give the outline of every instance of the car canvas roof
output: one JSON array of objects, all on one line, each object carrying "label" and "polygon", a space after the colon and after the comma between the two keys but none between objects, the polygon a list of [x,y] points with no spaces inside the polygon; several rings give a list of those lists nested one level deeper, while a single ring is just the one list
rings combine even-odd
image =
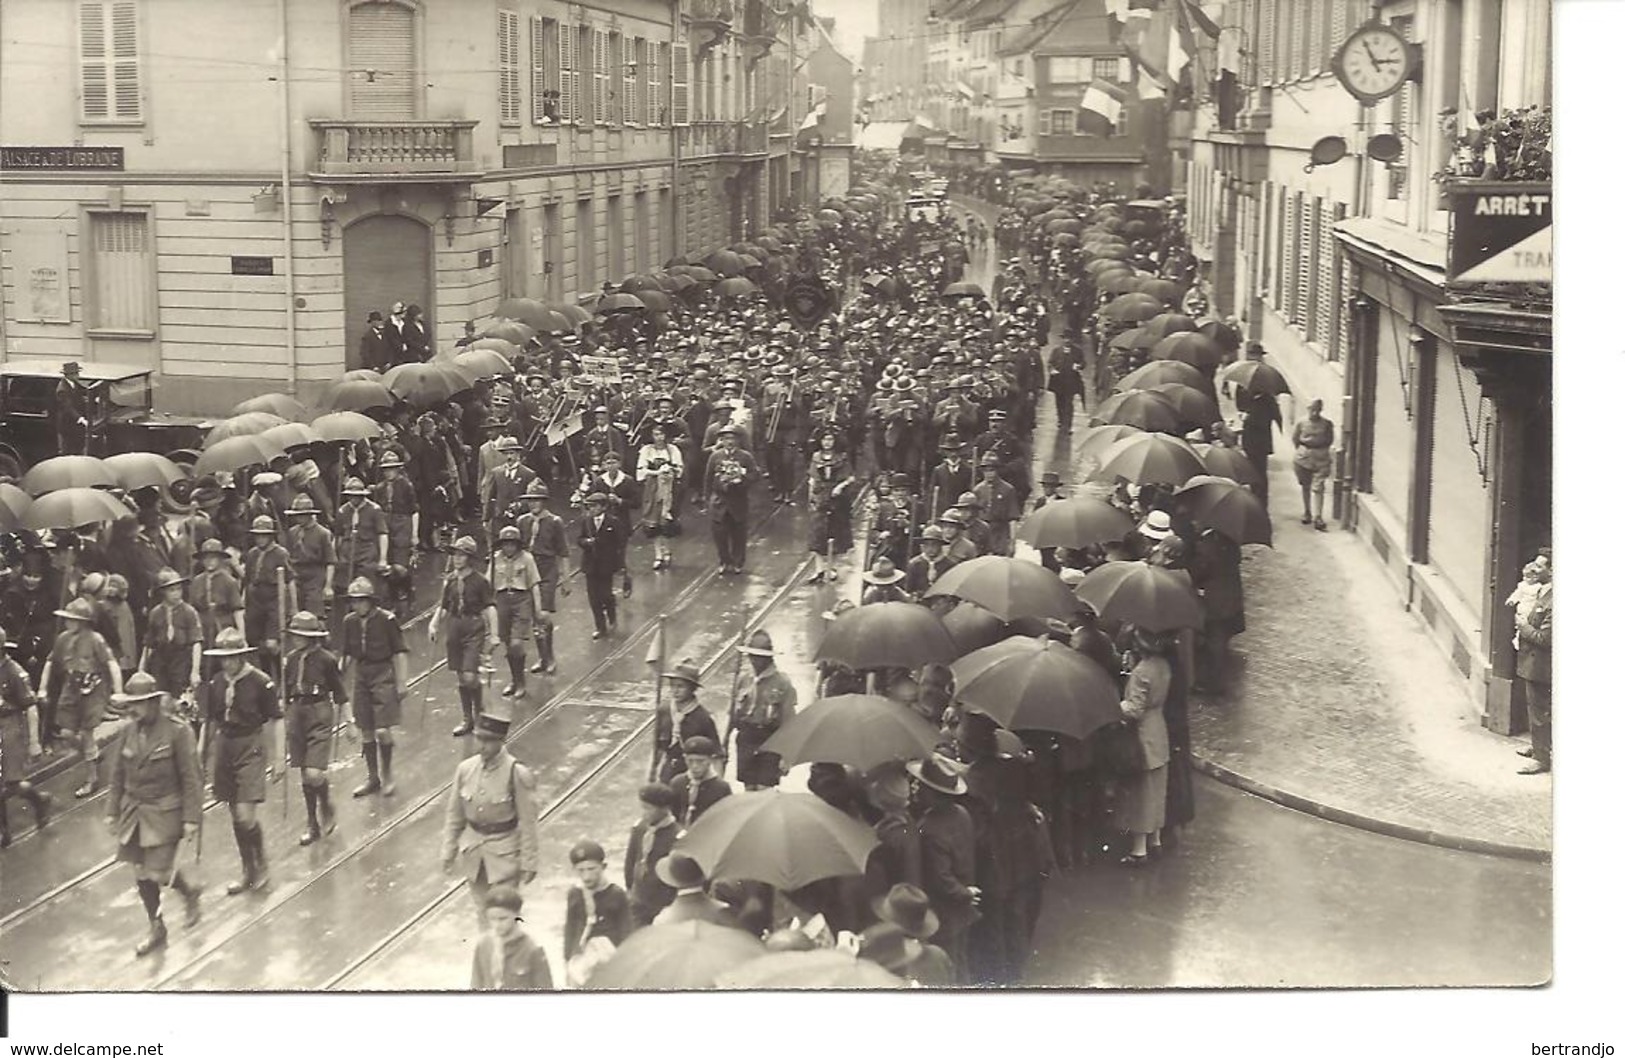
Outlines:
[{"label": "car canvas roof", "polygon": [[[90,382],[116,382],[151,374],[152,368],[138,365],[97,362],[79,362],[81,379]],[[61,377],[64,360],[13,360],[0,363],[0,375],[35,377]]]}]

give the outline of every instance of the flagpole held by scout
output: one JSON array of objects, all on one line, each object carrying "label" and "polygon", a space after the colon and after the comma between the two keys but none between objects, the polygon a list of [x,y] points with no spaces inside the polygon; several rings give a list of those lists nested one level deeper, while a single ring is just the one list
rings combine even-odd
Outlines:
[{"label": "flagpole held by scout", "polygon": [[[666,614],[661,614],[657,619],[654,635],[644,660],[646,665],[652,666],[655,682],[655,706],[656,721],[654,732],[652,757],[648,777],[649,782],[655,782],[665,748],[659,736],[659,718],[664,707],[663,702],[664,674],[666,650]],[[673,729],[675,738],[675,716]]]}]

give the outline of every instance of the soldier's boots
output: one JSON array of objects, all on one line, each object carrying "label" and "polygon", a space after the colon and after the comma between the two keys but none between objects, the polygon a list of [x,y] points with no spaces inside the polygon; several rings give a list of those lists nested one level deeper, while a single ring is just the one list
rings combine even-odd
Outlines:
[{"label": "soldier's boots", "polygon": [[378,770],[378,743],[369,741],[363,743],[362,750],[368,773],[368,779],[353,791],[353,796],[359,798],[378,792],[381,788]]}]

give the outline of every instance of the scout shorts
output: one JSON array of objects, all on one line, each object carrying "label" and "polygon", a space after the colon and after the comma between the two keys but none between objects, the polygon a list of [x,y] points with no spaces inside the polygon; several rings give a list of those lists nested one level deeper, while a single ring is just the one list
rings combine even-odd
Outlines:
[{"label": "scout shorts", "polygon": [[533,637],[534,610],[531,592],[504,591],[497,593],[496,602],[499,638],[506,644],[524,643]]},{"label": "scout shorts", "polygon": [[399,691],[395,684],[392,664],[387,663],[361,665],[355,682],[353,706],[356,725],[364,731],[371,731],[398,726],[400,722],[401,705]]},{"label": "scout shorts", "polygon": [[451,622],[447,633],[446,650],[447,668],[456,673],[473,673],[478,671],[482,655],[485,638],[485,626],[483,618],[475,616],[454,618]]},{"label": "scout shorts", "polygon": [[257,731],[251,735],[218,737],[212,788],[215,798],[228,804],[261,803],[265,800],[266,782],[266,759],[263,732]]},{"label": "scout shorts", "polygon": [[118,861],[134,864],[148,874],[166,874],[173,870],[177,854],[178,842],[169,842],[157,845],[145,846],[140,845],[140,831],[138,827],[129,840],[120,845],[116,857]]},{"label": "scout shorts", "polygon": [[320,700],[312,702],[292,702],[288,707],[286,740],[290,767],[295,768],[327,769],[331,762],[332,733],[334,721],[334,706],[330,700]]}]

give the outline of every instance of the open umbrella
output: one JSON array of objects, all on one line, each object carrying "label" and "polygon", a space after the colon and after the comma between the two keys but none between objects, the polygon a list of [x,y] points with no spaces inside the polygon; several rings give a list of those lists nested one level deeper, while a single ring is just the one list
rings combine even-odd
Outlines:
[{"label": "open umbrella", "polygon": [[572,304],[551,306],[556,312],[562,316],[574,326],[578,327],[592,321],[592,314],[580,305]]},{"label": "open umbrella", "polygon": [[34,498],[59,490],[74,488],[112,488],[120,485],[115,471],[98,458],[86,455],[60,455],[45,459],[28,470],[20,482],[22,488]]},{"label": "open umbrella", "polygon": [[1108,482],[1120,476],[1135,484],[1157,483],[1178,486],[1192,477],[1205,473],[1205,467],[1196,451],[1185,441],[1160,433],[1142,433],[1119,441],[1102,454],[1100,465],[1091,477]]},{"label": "open umbrella", "polygon": [[1135,327],[1112,336],[1108,342],[1108,346],[1111,350],[1128,351],[1140,350],[1143,339],[1143,331],[1139,328]]},{"label": "open umbrella", "polygon": [[850,951],[838,949],[816,949],[807,951],[782,951],[768,954],[724,972],[716,980],[717,988],[734,990],[829,989],[901,989],[910,987],[909,982],[887,970],[878,963]]},{"label": "open umbrella", "polygon": [[206,448],[199,457],[194,467],[194,475],[199,477],[210,473],[234,471],[254,464],[267,463],[276,455],[281,454],[279,449],[262,435],[246,435],[226,439]]},{"label": "open umbrella", "polygon": [[1083,229],[1083,225],[1081,221],[1070,216],[1063,216],[1045,222],[1045,231],[1052,235],[1064,233],[1075,236],[1079,235]]},{"label": "open umbrella", "polygon": [[667,270],[673,274],[685,275],[699,283],[714,283],[720,278],[717,273],[706,267],[695,265],[680,265]]},{"label": "open umbrella", "polygon": [[1106,256],[1097,256],[1085,266],[1085,273],[1098,280],[1103,274],[1115,272],[1132,272],[1131,266],[1126,262],[1117,258]]},{"label": "open umbrella", "polygon": [[1077,450],[1077,457],[1080,462],[1086,463],[1092,460],[1098,463],[1116,443],[1128,437],[1138,436],[1144,433],[1140,428],[1122,424],[1110,424],[1090,428],[1082,437]]},{"label": "open umbrella", "polygon": [[871,273],[864,276],[860,283],[863,288],[884,296],[893,296],[897,291],[897,281],[891,277],[880,273]]},{"label": "open umbrella", "polygon": [[1229,323],[1219,319],[1208,318],[1199,321],[1198,331],[1220,343],[1221,347],[1233,350],[1240,346],[1242,338],[1240,331]]},{"label": "open umbrella", "polygon": [[1242,450],[1216,444],[1196,447],[1208,473],[1223,478],[1229,478],[1241,484],[1258,487],[1263,484],[1262,476]]},{"label": "open umbrella", "polygon": [[1176,333],[1196,331],[1196,322],[1190,317],[1181,313],[1165,312],[1153,317],[1140,326],[1148,343],[1147,349],[1156,341]]},{"label": "open umbrella", "polygon": [[1076,497],[1047,503],[1024,519],[1017,529],[1016,536],[1036,548],[1062,547],[1077,548],[1123,540],[1134,530],[1135,522],[1127,513],[1104,501],[1093,497]]},{"label": "open umbrella", "polygon": [[1094,661],[1048,637],[1034,638],[1017,636],[993,644],[957,660],[949,667],[954,675],[955,697],[974,710],[982,712],[1010,730],[1042,730],[1082,740],[1104,725],[1120,720],[1120,696],[1115,681]]},{"label": "open umbrella", "polygon": [[695,920],[646,927],[633,933],[594,971],[586,986],[592,990],[687,990],[712,988],[718,975],[762,956],[768,950],[753,936],[743,930]]},{"label": "open umbrella", "polygon": [[283,393],[268,393],[238,403],[232,410],[232,416],[257,412],[265,412],[289,421],[308,422],[311,417],[310,413],[304,404],[293,397]]},{"label": "open umbrella", "polygon": [[760,881],[781,890],[795,890],[825,878],[864,875],[869,854],[879,845],[872,828],[832,807],[813,794],[766,790],[737,793],[716,803],[677,840],[674,850],[696,859],[709,878]]},{"label": "open umbrella", "polygon": [[20,526],[33,502],[32,498],[21,488],[8,482],[0,482],[0,531],[10,531]]},{"label": "open umbrella", "polygon": [[747,265],[742,255],[726,250],[717,250],[704,259],[704,266],[717,274],[727,276],[738,276],[746,270]]},{"label": "open umbrella", "polygon": [[464,376],[440,363],[407,363],[391,368],[385,375],[385,387],[398,398],[417,407],[426,407],[446,401],[452,396],[469,388],[471,384]]},{"label": "open umbrella", "polygon": [[756,285],[750,280],[741,276],[732,276],[723,280],[716,285],[715,291],[718,295],[726,297],[737,297],[746,296],[756,291]]},{"label": "open umbrella", "polygon": [[317,417],[311,424],[312,430],[323,439],[332,442],[350,442],[363,440],[382,435],[381,425],[375,420],[358,412],[340,411]]},{"label": "open umbrella", "polygon": [[1155,360],[1176,360],[1190,364],[1200,369],[1211,369],[1217,367],[1223,356],[1222,350],[1212,339],[1195,332],[1182,332],[1168,336],[1157,343],[1151,350],[1151,358]]},{"label": "open umbrella", "polygon": [[[1121,294],[1108,303],[1100,312],[1112,322],[1137,324],[1147,321],[1162,312],[1161,305],[1145,295],[1135,294]],[[1108,289],[1115,281],[1116,273],[1104,283]]]},{"label": "open umbrella", "polygon": [[535,299],[518,297],[505,299],[498,304],[494,315],[500,318],[519,322],[538,330],[543,329],[538,320],[545,320],[547,315],[551,310],[542,302]]},{"label": "open umbrella", "polygon": [[1257,543],[1272,546],[1272,529],[1268,513],[1258,498],[1240,484],[1219,477],[1203,476],[1190,480],[1176,492],[1176,500],[1197,526],[1213,529],[1237,544]]},{"label": "open umbrella", "polygon": [[350,370],[341,374],[334,380],[334,384],[352,381],[368,381],[381,383],[383,376],[381,372],[368,368]]},{"label": "open umbrella", "polygon": [[205,435],[203,444],[206,448],[221,441],[232,437],[262,434],[272,427],[284,424],[288,420],[280,416],[267,412],[250,412],[233,416],[219,422]]},{"label": "open umbrella", "polygon": [[506,359],[510,360],[521,352],[520,346],[514,343],[503,339],[487,337],[482,337],[474,340],[462,349],[455,349],[448,353],[437,354],[437,359],[444,358],[453,358],[466,351],[483,349],[494,351],[500,354]]},{"label": "open umbrella", "polygon": [[274,444],[279,451],[285,452],[301,446],[314,444],[324,439],[309,426],[301,422],[290,422],[267,430],[262,436],[266,441]]},{"label": "open umbrella", "polygon": [[133,514],[132,510],[109,493],[100,489],[83,487],[68,487],[37,497],[23,513],[21,523],[23,527],[38,530],[65,530],[87,525],[109,523]]},{"label": "open umbrella", "polygon": [[914,711],[885,697],[852,694],[820,699],[793,716],[763,745],[763,750],[778,754],[786,767],[802,763],[839,763],[865,772],[885,762],[928,758],[942,738],[939,730]]},{"label": "open umbrella", "polygon": [[671,296],[661,290],[644,290],[636,292],[634,296],[643,304],[645,308],[651,311],[663,312],[670,311],[672,305]]},{"label": "open umbrella", "polygon": [[1154,277],[1140,281],[1137,289],[1141,292],[1155,297],[1165,305],[1174,306],[1179,305],[1186,291],[1186,287],[1174,281],[1163,278]]},{"label": "open umbrella", "polygon": [[1163,397],[1176,410],[1183,426],[1202,427],[1218,421],[1221,417],[1217,403],[1202,390],[1183,383],[1157,384],[1146,391]]},{"label": "open umbrella", "polygon": [[381,375],[378,381],[360,380],[341,381],[334,384],[326,393],[323,404],[334,412],[360,412],[376,408],[392,408],[396,402],[396,397],[382,381]]},{"label": "open umbrella", "polygon": [[1011,626],[989,611],[968,601],[961,601],[943,616],[942,621],[959,648],[958,653],[962,656],[997,642],[1015,633]]},{"label": "open umbrella", "polygon": [[938,617],[927,608],[904,602],[886,602],[859,606],[841,615],[830,627],[816,654],[815,660],[837,662],[855,670],[890,668],[916,669],[926,664],[945,662],[958,655],[956,646]]},{"label": "open umbrella", "polygon": [[928,589],[927,596],[952,596],[975,603],[1007,622],[1024,618],[1063,619],[1075,612],[1075,600],[1055,573],[1036,563],[999,555],[986,555],[960,563],[943,573]]},{"label": "open umbrella", "polygon": [[1201,627],[1203,622],[1202,607],[1187,573],[1136,561],[1110,561],[1086,574],[1075,590],[1078,598],[1090,604],[1102,620],[1125,622],[1154,631]]},{"label": "open umbrella", "polygon": [[644,291],[659,291],[664,290],[663,284],[652,275],[638,274],[626,278],[620,285],[619,290],[624,293],[635,294]]},{"label": "open umbrella", "polygon": [[961,297],[982,298],[986,297],[984,290],[979,284],[967,281],[959,281],[948,285],[943,291],[943,297]]},{"label": "open umbrella", "polygon": [[1136,389],[1113,395],[1100,404],[1091,417],[1093,422],[1108,425],[1130,425],[1146,431],[1177,432],[1183,420],[1177,408],[1160,393],[1149,390]]},{"label": "open umbrella", "polygon": [[1273,366],[1257,360],[1241,360],[1226,369],[1223,376],[1224,381],[1237,386],[1247,392],[1257,394],[1261,393],[1276,396],[1290,393],[1290,388],[1284,376]]},{"label": "open umbrella", "polygon": [[616,292],[601,296],[597,302],[594,310],[596,315],[605,316],[626,312],[641,312],[646,310],[646,304],[633,294]]},{"label": "open umbrella", "polygon": [[526,324],[515,320],[501,320],[485,329],[479,336],[504,340],[521,346],[536,336],[537,330]]},{"label": "open umbrella", "polygon": [[1131,371],[1115,384],[1114,391],[1121,392],[1137,389],[1149,389],[1163,384],[1174,383],[1198,388],[1205,385],[1206,379],[1199,370],[1181,361],[1168,360],[1149,362]]},{"label": "open umbrella", "polygon": [[470,348],[460,351],[452,358],[452,362],[476,373],[478,378],[493,378],[514,373],[514,367],[508,358],[493,348]]},{"label": "open umbrella", "polygon": [[685,274],[671,274],[669,278],[669,289],[670,293],[681,295],[686,291],[699,285],[695,279]]},{"label": "open umbrella", "polygon": [[1078,236],[1069,232],[1058,232],[1051,236],[1051,241],[1054,245],[1061,246],[1077,246],[1079,242]]}]

